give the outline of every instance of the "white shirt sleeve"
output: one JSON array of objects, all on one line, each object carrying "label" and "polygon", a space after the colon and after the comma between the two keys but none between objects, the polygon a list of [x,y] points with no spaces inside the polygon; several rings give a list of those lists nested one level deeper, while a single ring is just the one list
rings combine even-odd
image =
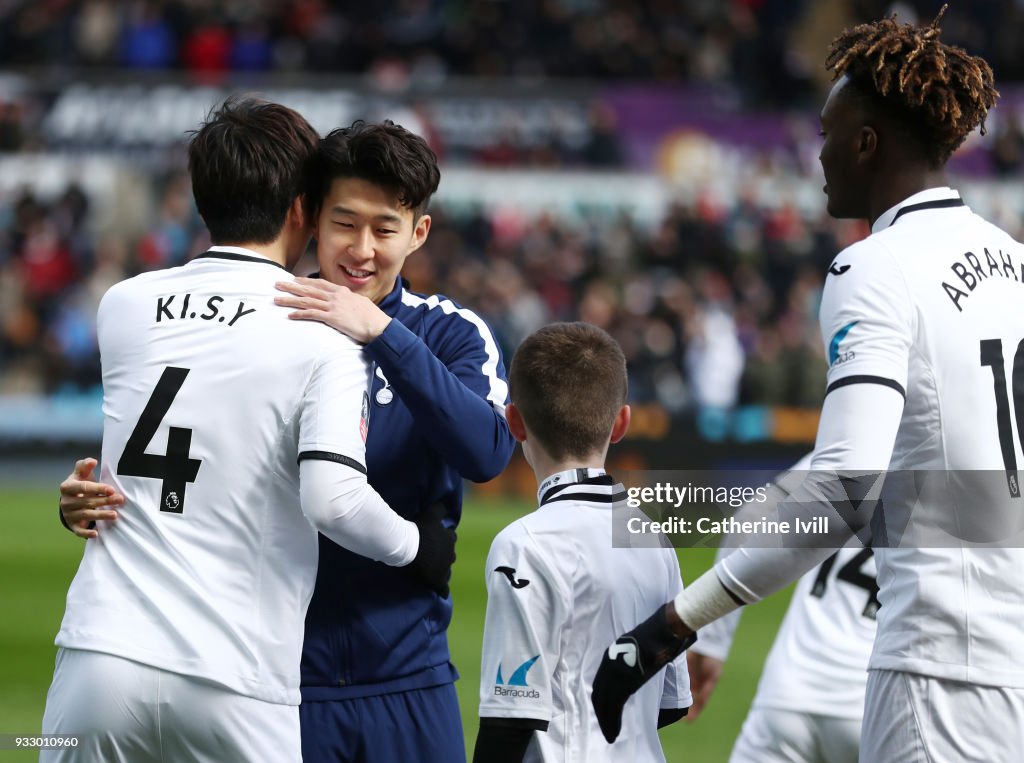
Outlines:
[{"label": "white shirt sleeve", "polygon": [[[741,547],[713,568],[724,586],[735,596],[750,604],[789,584],[844,545],[854,532],[867,537],[867,510],[861,511],[849,502],[840,507],[848,491],[838,475],[881,473],[888,469],[903,411],[910,353],[916,328],[913,304],[902,273],[889,252],[868,240],[849,248],[837,256],[826,282],[820,317],[822,335],[829,362],[828,385],[809,473],[780,506],[780,518],[792,522],[823,516],[829,519],[828,543],[823,543],[820,535],[789,535],[790,547],[783,549]],[[813,543],[821,549],[802,545]]]},{"label": "white shirt sleeve", "polygon": [[[666,666],[665,677],[659,709],[680,709],[690,707],[693,703],[686,657],[684,652]],[[666,549],[666,562],[668,567],[669,595],[675,598],[683,589],[682,580],[678,562],[674,549]]]},{"label": "white shirt sleeve", "polygon": [[[738,609],[704,626],[700,631],[698,640],[690,650],[722,661],[727,660],[741,616],[742,609]],[[788,491],[799,485],[804,473],[810,469],[813,453],[808,453],[786,471],[777,476],[767,492],[768,500],[764,503],[749,503],[739,509],[735,516],[742,520],[747,513],[764,514],[777,511],[779,505],[788,495]],[[726,538],[716,554],[717,563],[733,552],[735,544]]]},{"label": "white shirt sleeve", "polygon": [[359,346],[351,341],[338,341],[330,345],[331,355],[314,366],[298,410],[298,459],[303,460],[310,458],[345,463],[365,472],[365,443],[369,425],[369,396],[370,374],[368,365]]},{"label": "white shirt sleeve", "polygon": [[903,273],[888,250],[870,238],[846,249],[837,256],[826,278],[819,318],[822,338],[828,363],[826,395],[847,384],[870,383],[890,386],[905,396],[910,354],[916,331],[916,314],[913,301]]},{"label": "white shirt sleeve", "polygon": [[481,717],[533,719],[545,730],[552,717],[552,677],[558,662],[561,633],[570,616],[569,594],[543,560],[543,555],[526,529],[519,523],[513,523],[496,537],[489,552],[485,571],[488,596],[483,639],[479,713]]},{"label": "white shirt sleeve", "polygon": [[903,409],[903,397],[888,386],[870,384],[855,384],[835,390],[827,396],[823,407],[811,471],[780,506],[779,517],[794,524],[797,518],[805,522],[816,516],[828,517],[828,534],[789,534],[787,548],[761,548],[745,545],[716,564],[714,570],[727,590],[746,603],[753,603],[789,584],[843,546],[854,535],[869,532],[867,506],[856,510],[845,500],[848,489],[838,478],[837,473],[877,474],[887,469]]},{"label": "white shirt sleeve", "polygon": [[399,516],[368,483],[365,474],[349,466],[329,461],[303,460],[300,466],[300,497],[302,510],[316,528],[335,543],[355,553],[392,566],[405,566],[415,558],[419,544],[419,532],[415,524]]},{"label": "white shirt sleeve", "polygon": [[359,345],[342,342],[331,346],[333,355],[315,366],[300,405],[299,416],[298,458],[300,462],[300,499],[303,512],[319,531],[346,549],[393,566],[403,566],[411,562],[418,552],[419,532],[415,525],[396,514],[368,484],[365,463],[365,441],[369,423],[368,387],[369,370]]}]

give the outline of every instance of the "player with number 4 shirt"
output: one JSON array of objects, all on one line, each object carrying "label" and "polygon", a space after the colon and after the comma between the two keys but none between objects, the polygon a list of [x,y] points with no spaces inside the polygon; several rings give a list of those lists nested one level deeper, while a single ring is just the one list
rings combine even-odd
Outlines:
[{"label": "player with number 4 shirt", "polygon": [[305,195],[319,136],[298,113],[276,104],[232,98],[210,116],[189,144],[189,166],[196,203],[216,245],[184,266],[143,274],[112,286],[98,307],[97,332],[103,368],[103,479],[125,497],[117,521],[88,543],[70,590],[57,644],[60,648],[42,722],[45,734],[80,733],[82,742],[77,748],[43,751],[44,761],[282,761],[301,761],[299,706],[303,620],[317,574],[318,530],[343,547],[393,566],[407,566],[443,597],[454,553],[454,532],[442,525],[437,510],[424,511],[413,523],[396,514],[367,483],[365,449],[369,369],[359,344],[323,325],[293,321],[275,303],[276,287],[307,248],[313,230]]}]

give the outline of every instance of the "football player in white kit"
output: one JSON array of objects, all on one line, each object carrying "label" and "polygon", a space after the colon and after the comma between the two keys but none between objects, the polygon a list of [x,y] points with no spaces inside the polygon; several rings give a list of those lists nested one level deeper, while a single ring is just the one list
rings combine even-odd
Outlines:
[{"label": "football player in white kit", "polygon": [[[878,606],[875,568],[871,550],[854,541],[852,546],[842,548],[800,578],[768,656],[750,710],[729,759],[730,763],[853,763],[857,762],[869,655],[875,634],[875,620]],[[686,652],[694,701],[689,720],[697,719],[720,677],[742,610],[735,611],[701,629],[699,641]],[[811,461],[810,453],[777,479],[769,491],[769,503],[776,504],[798,487]],[[733,549],[723,544],[718,559],[724,558]],[[756,506],[757,511],[771,510],[767,503]]]},{"label": "football player in white kit", "polygon": [[677,556],[670,546],[643,549],[613,546],[613,506],[625,510],[626,490],[603,470],[608,444],[621,440],[628,426],[626,363],[620,348],[606,332],[587,323],[548,325],[526,338],[516,351],[509,374],[511,403],[506,412],[509,426],[538,478],[538,509],[503,529],[492,543],[485,570],[488,598],[483,641],[479,729],[473,763],[664,761],[657,729],[682,718],[691,702],[687,673],[682,657],[643,689],[627,715],[624,734],[611,746],[604,741],[589,702],[589,683],[604,645],[625,627],[631,627],[664,597],[682,590]]},{"label": "football player in white kit", "polygon": [[[821,114],[823,165],[829,213],[835,217],[868,219],[872,233],[836,256],[826,281],[819,322],[831,365],[811,469],[822,474],[888,472],[871,529],[880,588],[877,633],[870,661],[860,759],[870,763],[979,760],[1007,763],[1024,760],[1024,664],[1017,645],[1024,628],[1024,554],[1019,537],[1024,508],[1019,482],[1024,418],[1024,249],[1002,230],[974,214],[944,177],[947,158],[984,119],[997,97],[989,64],[939,40],[940,15],[931,25],[919,28],[888,19],[848,29],[834,40],[825,63],[836,79]],[[637,630],[621,638],[649,659],[631,666],[617,658],[621,645],[604,654],[591,697],[605,733],[613,739],[624,700],[658,665],[672,659],[693,631],[739,606],[764,597],[820,562],[831,550],[797,546],[784,549],[743,547],[729,555]],[[829,516],[836,544],[854,531],[863,505],[852,497],[843,504],[836,491],[847,483],[822,479],[780,509],[791,516]]]},{"label": "football player in white kit", "polygon": [[299,114],[277,104],[230,98],[194,135],[188,150],[195,201],[216,246],[184,266],[143,274],[113,286],[101,300],[97,322],[104,391],[103,479],[126,498],[117,518],[88,543],[70,590],[57,644],[60,648],[43,720],[45,732],[80,735],[78,747],[42,752],[43,761],[300,761],[299,668],[305,610],[312,592],[317,564],[317,529],[344,547],[394,566],[409,565],[432,585],[443,588],[454,551],[454,533],[433,520],[415,524],[397,516],[365,482],[368,369],[357,344],[322,324],[291,321],[287,310],[274,305],[275,282],[285,277],[309,243],[312,227],[304,199],[319,136]]}]

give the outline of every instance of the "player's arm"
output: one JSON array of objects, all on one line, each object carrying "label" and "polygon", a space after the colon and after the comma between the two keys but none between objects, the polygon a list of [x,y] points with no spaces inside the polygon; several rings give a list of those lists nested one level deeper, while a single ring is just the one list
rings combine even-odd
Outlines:
[{"label": "player's arm", "polygon": [[442,525],[442,509],[438,505],[425,512],[413,523],[399,516],[366,481],[365,450],[368,370],[356,345],[338,345],[326,351],[334,354],[315,365],[298,410],[298,459],[300,466],[300,498],[302,510],[317,530],[339,545],[353,552],[392,566],[408,566],[443,597],[448,595],[448,575],[454,559],[455,531]]},{"label": "player's arm", "polygon": [[292,317],[323,322],[364,345],[367,356],[375,362],[412,413],[414,428],[463,477],[479,483],[493,478],[506,467],[516,444],[508,430],[503,413],[507,398],[507,382],[500,351],[488,326],[475,314],[465,308],[444,316],[443,360],[436,356],[420,337],[364,297],[322,279],[297,278],[294,282],[280,282],[277,288],[290,294],[276,299],[277,304],[297,308]]},{"label": "player's arm", "polygon": [[[857,522],[869,519],[836,513],[835,507],[850,503],[846,496],[847,483],[835,477],[836,471],[812,472],[795,492],[779,506],[779,518],[792,524],[798,518],[805,522],[815,516],[830,516],[828,539],[810,533],[790,536],[793,544],[787,548],[738,547],[635,629],[622,635],[605,653],[595,678],[592,699],[603,733],[610,742],[618,736],[622,710],[629,697],[678,654],[694,642],[698,630],[745,604],[753,603],[784,587],[824,560],[853,535]],[[831,463],[829,456],[852,451],[868,471],[881,472],[889,461],[902,409],[902,398],[883,387],[851,385],[840,390],[823,408],[814,464],[816,471],[820,448],[822,465]],[[863,413],[871,409],[879,418],[874,426]]]},{"label": "player's arm", "polygon": [[488,596],[483,640],[480,697],[480,724],[473,759],[474,763],[521,763],[534,733],[546,731],[552,716],[551,678],[557,659],[562,629],[568,617],[568,592],[564,591],[524,529],[516,523],[499,534],[492,545],[485,568]]},{"label": "player's arm", "polygon": [[399,516],[366,481],[365,467],[304,454],[300,466],[300,496],[302,509],[316,529],[338,545],[355,553],[392,566],[408,566],[442,597],[449,596],[448,581],[449,571],[455,560],[455,531],[443,525],[444,511],[442,504],[436,504],[419,515],[414,523]]},{"label": "player's arm", "polygon": [[78,536],[86,539],[98,537],[98,532],[95,528],[96,521],[101,520],[113,521],[117,519],[116,508],[124,504],[124,496],[117,492],[115,488],[104,483],[94,481],[94,470],[98,463],[96,459],[90,457],[77,461],[72,471],[60,485],[59,517],[64,527]]},{"label": "player's arm", "polygon": [[[693,696],[693,704],[687,717],[690,722],[697,720],[710,699],[724,671],[724,665],[730,651],[743,609],[737,609],[701,628],[699,641],[685,653]],[[736,517],[741,520],[749,513],[753,519],[758,515],[777,513],[779,505],[788,495],[787,491],[799,484],[803,474],[810,469],[812,454],[807,454],[789,469],[778,476],[766,492],[766,500],[751,502],[737,510]],[[714,561],[719,562],[731,553],[742,539],[730,536],[723,539]]]},{"label": "player's arm", "polygon": [[458,314],[445,315],[443,326],[436,329],[445,331],[437,357],[421,338],[399,321],[392,321],[380,336],[366,346],[367,355],[376,361],[384,375],[411,412],[415,430],[454,468],[465,478],[477,482],[484,482],[498,475],[507,465],[516,445],[504,416],[507,393],[506,374],[498,346],[488,326],[472,312],[461,308]]},{"label": "player's arm", "polygon": [[[826,392],[810,467],[779,508],[780,518],[791,521],[822,516],[829,517],[830,538],[827,544],[814,540],[814,535],[789,535],[789,549],[741,548],[716,565],[717,576],[734,597],[751,604],[789,584],[844,545],[854,533],[867,543],[874,502],[857,500],[870,492],[889,466],[904,407],[910,355],[917,329],[913,298],[895,259],[888,251],[868,240],[847,249],[836,258],[837,265],[827,277],[820,315],[821,336],[829,364]],[[825,547],[817,549],[802,547],[800,541]]]},{"label": "player's arm", "polygon": [[[606,651],[594,682],[593,701],[603,733],[611,741],[617,736],[625,701],[694,638],[697,630],[747,603],[753,603],[789,584],[829,556],[855,533],[866,529],[869,519],[852,498],[862,478],[848,478],[853,470],[872,483],[888,467],[903,411],[909,354],[915,330],[913,304],[902,275],[887,252],[869,248],[840,276],[830,276],[823,297],[820,323],[830,362],[827,388],[810,473],[778,510],[780,519],[792,522],[823,516],[830,518],[828,543],[813,534],[790,535],[790,548],[741,547],[717,564],[635,630],[623,635]],[[648,657],[630,664],[622,656],[628,650]]]}]

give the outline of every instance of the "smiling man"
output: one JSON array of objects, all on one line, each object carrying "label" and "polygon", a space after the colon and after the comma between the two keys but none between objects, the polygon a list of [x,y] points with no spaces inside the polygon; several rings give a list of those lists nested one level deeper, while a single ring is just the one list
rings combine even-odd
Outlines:
[{"label": "smiling man", "polygon": [[[447,525],[456,526],[461,515],[462,480],[487,481],[503,471],[515,446],[503,414],[508,392],[502,356],[489,328],[478,315],[441,295],[425,296],[411,292],[399,274],[406,260],[425,243],[432,223],[426,207],[441,178],[434,155],[423,139],[390,122],[371,124],[359,123],[332,132],[322,140],[318,157],[322,194],[316,236],[321,278],[282,282],[278,304],[296,308],[291,318],[322,321],[361,343],[375,368],[371,392],[367,463],[369,481],[402,516],[415,517],[432,507],[442,509]],[[321,536],[319,576],[307,616],[302,668],[302,737],[304,758],[311,761],[463,761],[464,742],[446,636],[453,604],[409,576],[391,574],[386,566],[348,552]]]}]

